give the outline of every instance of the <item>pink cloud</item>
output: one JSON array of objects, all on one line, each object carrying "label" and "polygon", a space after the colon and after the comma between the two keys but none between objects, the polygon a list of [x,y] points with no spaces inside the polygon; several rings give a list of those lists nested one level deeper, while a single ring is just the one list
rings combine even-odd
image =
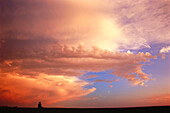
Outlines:
[{"label": "pink cloud", "polygon": [[[144,73],[141,67],[146,64],[140,62],[150,62],[150,59],[156,59],[157,57],[158,56],[153,56],[149,53],[144,53],[139,52],[138,54],[128,53],[113,52],[99,48],[94,47],[90,49],[86,49],[83,45],[80,45],[76,47],[72,47],[59,45],[50,45],[42,50],[35,52],[25,53],[27,54],[23,53],[21,57],[16,59],[17,58],[11,57],[11,59],[9,55],[10,60],[8,60],[8,55],[7,58],[0,64],[1,68],[0,72],[5,75],[5,73],[17,73],[21,75],[33,77],[39,74],[40,73],[44,73],[48,75],[54,75],[75,76],[79,76],[85,73],[81,71],[91,71],[95,72],[108,70],[112,70],[112,73],[116,76],[122,77],[126,79],[132,83],[143,86],[145,81],[146,82],[149,80],[150,74],[148,74]],[[107,83],[113,82],[115,81],[109,80],[101,80],[99,81],[104,81]],[[26,55],[29,54],[29,56]]]},{"label": "pink cloud", "polygon": [[[151,5],[150,1],[145,0],[141,1],[135,0],[115,1],[106,0],[106,1],[101,0],[85,1],[69,0],[45,1],[47,0],[36,1],[36,2],[32,0],[20,2],[19,0],[15,0],[17,1],[11,5],[10,1],[6,1],[1,3],[1,7],[6,10],[0,13],[2,18],[1,23],[2,27],[0,35],[5,39],[8,38],[20,39],[23,40],[39,38],[42,37],[50,39],[54,39],[59,42],[68,45],[75,45],[79,43],[83,43],[87,45],[86,47],[91,47],[95,45],[104,49],[111,50],[117,50],[123,47],[125,49],[139,49],[145,47],[150,48],[150,43],[169,43],[169,24],[167,20],[168,16],[168,10],[163,9],[169,9],[168,2],[167,0],[157,1]],[[15,17],[12,21],[10,17]],[[11,9],[7,8],[11,6]]]}]

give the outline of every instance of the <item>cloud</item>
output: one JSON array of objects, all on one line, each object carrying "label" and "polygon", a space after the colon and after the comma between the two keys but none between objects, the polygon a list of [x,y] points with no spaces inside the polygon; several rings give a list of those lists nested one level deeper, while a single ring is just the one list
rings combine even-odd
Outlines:
[{"label": "cloud", "polygon": [[160,51],[160,53],[168,53],[170,50],[170,46],[166,46],[168,47],[163,47]]},{"label": "cloud", "polygon": [[[112,22],[112,19],[108,20],[108,18],[102,14],[102,10],[105,6],[102,1],[90,1],[82,2],[70,0],[60,0],[49,2],[45,0],[39,1],[33,2],[35,1],[22,1],[22,2],[18,0],[14,3],[10,1],[1,3],[3,7],[6,11],[1,13],[2,17],[2,25],[3,27],[1,35],[2,35],[6,38],[29,39],[40,38],[44,37],[56,39],[56,40],[66,44],[72,45],[84,42],[86,45],[93,46],[95,42],[97,46],[101,46],[108,49],[113,48],[113,44],[108,46],[108,42],[111,41],[113,42],[116,41],[120,34],[118,29],[116,29],[116,23]],[[106,39],[104,38],[109,38],[102,43],[101,40]],[[14,17],[13,21],[8,17]],[[106,23],[109,28],[104,27]],[[114,44],[116,48],[117,44]],[[10,9],[7,7],[11,7]],[[114,35],[115,39],[113,37]],[[93,40],[90,39],[93,38]],[[10,21],[10,26],[9,24]]]},{"label": "cloud", "polygon": [[[138,54],[128,53],[113,52],[96,47],[90,48],[92,49],[88,49],[83,45],[79,45],[76,47],[72,46],[72,47],[64,45],[58,44],[49,44],[44,47],[45,46],[39,46],[42,48],[36,48],[40,45],[38,44],[39,45],[34,47],[34,46],[30,49],[28,48],[24,49],[20,49],[19,50],[20,46],[12,48],[9,50],[8,46],[1,51],[2,54],[0,67],[2,67],[0,71],[3,76],[7,73],[17,73],[20,75],[28,76],[30,77],[34,77],[40,73],[44,73],[48,75],[54,75],[75,76],[79,76],[85,73],[82,71],[86,71],[97,72],[108,70],[111,70],[111,73],[116,76],[122,77],[126,79],[132,83],[143,86],[144,82],[148,82],[150,74],[147,74],[143,72],[141,67],[144,65],[142,62],[150,62],[150,59],[154,59],[158,57],[157,56],[153,56],[149,53],[148,52],[144,53],[139,52]],[[110,80],[106,80],[108,81],[104,81],[107,83],[111,82]],[[8,45],[8,42],[4,43]],[[13,51],[18,51],[16,52]]]},{"label": "cloud", "polygon": [[112,88],[114,86],[110,85],[108,86]]},{"label": "cloud", "polygon": [[92,47],[92,46],[96,46],[105,49],[110,50],[131,49],[139,49],[145,47],[150,48],[150,44],[161,43],[170,43],[169,36],[170,38],[169,29],[169,17],[168,12],[169,6],[166,0],[158,0],[155,2],[144,0],[127,0],[123,1],[97,0],[90,1],[66,0],[56,0],[50,1],[44,0],[38,1],[28,0],[30,1],[25,0],[21,1],[17,0],[14,2],[10,0],[1,1],[2,10],[0,14],[1,18],[1,31],[0,35],[5,39],[12,38],[24,40],[29,39],[42,38],[53,39],[59,42],[70,46],[74,46],[80,43],[84,43],[88,49]]},{"label": "cloud", "polygon": [[99,76],[94,74],[92,75],[88,75],[81,77],[84,79],[89,79],[98,77]]},{"label": "cloud", "polygon": [[156,105],[170,105],[170,94],[168,93],[166,94],[154,95],[150,97],[144,99],[148,102]]},{"label": "cloud", "polygon": [[30,105],[31,106],[39,101],[42,101],[44,105],[46,105],[70,99],[72,99],[86,95],[95,91],[97,89],[93,87],[94,88],[89,89],[84,89],[83,86],[88,85],[88,82],[86,82],[75,77],[65,76],[60,75],[56,76],[57,75],[52,75],[40,74],[34,78],[30,78],[25,76],[21,76],[9,74],[6,76],[0,76],[0,82],[1,80],[0,87],[0,101],[6,101],[11,103],[16,106],[17,105],[23,106],[28,105],[26,106]]},{"label": "cloud", "polygon": [[[169,21],[167,21],[167,18],[169,18],[169,12],[168,14],[169,6],[169,0],[163,0],[161,1],[157,0],[153,2],[153,0],[147,1],[149,0],[126,0],[124,1],[117,1],[117,5],[118,4],[114,9],[115,10],[113,14],[117,15],[116,17],[118,22],[121,24],[122,30],[125,35],[131,39],[132,37],[131,44],[136,44],[131,46],[132,48],[136,48],[138,44],[141,45],[150,47],[149,46],[150,44],[163,43],[164,43],[168,44],[170,40],[170,33],[168,32],[169,26]],[[133,41],[138,41],[135,43],[133,43]],[[120,13],[115,13],[118,12]]]},{"label": "cloud", "polygon": [[99,79],[95,79],[97,80],[94,80],[94,84],[96,82],[100,82],[111,83],[116,81],[120,81],[118,79],[112,80]]}]

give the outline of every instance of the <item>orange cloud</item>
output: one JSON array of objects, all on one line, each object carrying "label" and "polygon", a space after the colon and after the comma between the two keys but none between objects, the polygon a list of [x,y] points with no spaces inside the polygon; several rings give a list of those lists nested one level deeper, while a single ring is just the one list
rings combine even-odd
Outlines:
[{"label": "orange cloud", "polygon": [[110,85],[108,86],[112,88],[114,86]]},{"label": "orange cloud", "polygon": [[153,95],[153,96],[143,99],[149,103],[151,103],[155,105],[170,105],[170,94],[169,93],[167,94]]},{"label": "orange cloud", "polygon": [[118,79],[112,80],[99,79],[92,81],[95,83],[96,82],[100,82],[111,83],[116,81],[120,81]]},{"label": "orange cloud", "polygon": [[65,100],[72,99],[79,97],[84,96],[95,91],[96,88],[93,87],[92,89],[84,89],[83,86],[88,85],[88,83],[79,79],[75,77],[71,77],[59,75],[58,76],[52,75],[40,74],[34,78],[27,77],[23,76],[20,76],[9,74],[6,76],[0,76],[0,100],[11,102],[16,104],[13,105],[19,105],[21,106],[28,105],[32,106],[33,105],[39,101],[42,101],[44,105],[50,104]]}]

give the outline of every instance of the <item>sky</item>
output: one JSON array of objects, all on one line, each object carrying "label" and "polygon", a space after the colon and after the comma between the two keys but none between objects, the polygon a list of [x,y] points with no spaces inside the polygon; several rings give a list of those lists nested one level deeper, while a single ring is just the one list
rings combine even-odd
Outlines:
[{"label": "sky", "polygon": [[126,107],[149,106],[155,106],[170,105],[170,16],[170,0],[14,0],[0,0],[0,89],[0,106],[37,107],[39,100],[44,107],[80,108],[111,108]]}]

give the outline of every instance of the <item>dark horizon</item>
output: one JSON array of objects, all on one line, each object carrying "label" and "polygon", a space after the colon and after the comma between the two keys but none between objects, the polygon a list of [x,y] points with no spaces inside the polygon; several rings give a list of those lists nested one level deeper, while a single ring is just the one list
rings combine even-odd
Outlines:
[{"label": "dark horizon", "polygon": [[[42,110],[44,108],[48,108],[46,109],[51,108],[55,108],[53,109],[57,108],[65,109],[64,108],[68,109],[66,108],[71,109],[110,109],[123,108],[142,108],[155,107],[170,107],[170,105],[162,105],[160,106],[157,105],[153,106],[136,106],[122,107],[102,107],[104,108],[100,107],[96,108],[98,107],[48,107],[42,106]],[[4,106],[0,106],[1,107],[15,108],[38,108],[38,106],[33,107],[29,107],[23,106],[25,107],[21,106],[14,106],[2,105]]]},{"label": "dark horizon", "polygon": [[141,107],[125,108],[41,108],[43,109],[35,108],[22,108],[12,107],[14,108],[6,107],[0,107],[0,111],[3,113],[9,113],[7,112],[18,113],[31,113],[29,112],[34,113],[34,112],[37,113],[37,112],[44,113],[54,113],[58,112],[63,113],[79,113],[81,112],[86,113],[90,113],[88,112],[93,113],[93,112],[96,113],[100,112],[111,113],[115,112],[118,113],[123,113],[128,112],[133,113],[137,113],[141,112],[140,113],[146,112],[153,113],[151,112],[155,113],[159,112],[168,113],[169,113],[170,109],[170,106],[158,106],[156,107]]}]

